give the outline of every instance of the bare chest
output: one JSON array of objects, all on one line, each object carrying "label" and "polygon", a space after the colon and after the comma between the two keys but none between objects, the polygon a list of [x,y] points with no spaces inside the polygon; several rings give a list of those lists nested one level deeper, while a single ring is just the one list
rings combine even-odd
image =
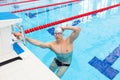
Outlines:
[{"label": "bare chest", "polygon": [[71,44],[65,43],[61,43],[63,44],[54,44],[52,47],[53,51],[54,51],[59,54],[66,54],[72,51],[73,47],[73,45]]}]

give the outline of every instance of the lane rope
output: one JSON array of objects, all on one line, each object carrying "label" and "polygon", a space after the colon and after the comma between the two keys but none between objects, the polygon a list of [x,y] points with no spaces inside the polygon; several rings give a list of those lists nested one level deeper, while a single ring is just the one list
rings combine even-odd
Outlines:
[{"label": "lane rope", "polygon": [[43,11],[37,12],[38,13],[34,12],[30,13],[32,12],[27,13],[27,12],[24,14],[30,18],[33,18],[37,16],[39,14],[46,13],[44,12],[49,12],[53,10],[55,10],[69,6],[73,5],[74,4],[79,4],[77,3],[67,3],[69,4],[60,5],[62,6],[57,6],[53,8],[47,9]]},{"label": "lane rope", "polygon": [[14,2],[4,4],[0,4],[0,6],[5,6],[10,5],[23,3],[36,1],[38,0],[24,0],[26,1]]},{"label": "lane rope", "polygon": [[107,7],[96,10],[85,13],[78,15],[67,18],[53,22],[39,26],[32,28],[29,29],[24,31],[25,35],[26,34],[39,30],[52,26],[65,22],[73,20],[79,18],[90,15],[94,14],[105,11],[106,10],[111,9],[117,7],[119,7],[120,6],[120,2],[119,4],[112,5]]},{"label": "lane rope", "polygon": [[38,6],[33,8],[29,8],[21,10],[12,11],[12,13],[17,13],[27,11],[36,9],[49,7],[54,6],[60,5],[63,4],[67,4],[73,2],[77,2],[81,0],[72,0],[70,1],[63,2],[52,4],[51,4],[43,6]]}]

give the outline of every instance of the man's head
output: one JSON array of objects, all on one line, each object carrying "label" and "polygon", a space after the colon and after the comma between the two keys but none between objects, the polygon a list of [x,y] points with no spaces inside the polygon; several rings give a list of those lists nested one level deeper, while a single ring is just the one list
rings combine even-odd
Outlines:
[{"label": "man's head", "polygon": [[61,27],[57,27],[56,29],[55,27],[54,33],[63,33],[63,31]]},{"label": "man's head", "polygon": [[54,31],[54,33],[56,40],[62,40],[63,36],[63,31],[61,27],[57,27]]}]

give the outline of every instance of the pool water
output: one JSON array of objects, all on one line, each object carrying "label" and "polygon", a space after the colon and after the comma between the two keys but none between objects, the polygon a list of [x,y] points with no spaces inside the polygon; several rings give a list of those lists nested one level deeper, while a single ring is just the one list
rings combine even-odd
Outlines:
[{"label": "pool water", "polygon": [[[80,20],[80,22],[75,26],[79,26],[81,29],[81,31],[79,37],[75,40],[74,45],[74,47],[73,60],[71,65],[61,80],[113,80],[120,80],[120,57],[119,59],[120,53],[120,27],[120,7],[118,7],[118,8],[110,10],[108,10],[102,14],[95,14],[88,17],[86,17],[67,22],[72,24],[76,21]],[[62,19],[77,15],[87,11],[81,11],[83,10],[83,6],[84,1],[81,1],[81,3],[68,4],[64,5],[46,8],[36,10],[32,10],[27,12],[16,13],[16,15],[23,18],[23,20],[22,24],[25,30],[30,28],[59,20]],[[49,66],[51,62],[55,56],[54,52],[48,49],[43,49],[39,47],[34,46],[29,43],[27,43],[27,47],[41,60],[42,60],[45,65],[49,67]],[[55,40],[53,35],[52,35],[47,31],[52,28],[50,27],[44,29],[27,34],[25,35],[35,39],[45,42],[53,41]],[[91,2],[96,3],[91,8],[94,8],[91,10],[90,8],[89,10],[89,11],[96,10],[96,5],[99,5],[100,1],[96,0],[91,0]],[[113,58],[109,60],[109,56],[112,54],[115,48],[117,48],[119,54],[114,54]],[[64,34],[65,39],[71,32],[72,31],[65,31]],[[115,61],[110,63],[112,64],[107,63],[103,63],[108,59],[108,61]],[[111,3],[109,0],[107,5],[108,7]],[[31,17],[27,15],[33,14],[33,16]],[[118,3],[119,2],[118,0],[114,0]],[[84,20],[87,18],[89,20]],[[53,26],[51,27],[55,27],[57,26]],[[114,57],[116,55],[118,56],[116,57]],[[56,9],[54,8],[57,7]]]},{"label": "pool water", "polygon": [[[74,78],[77,80],[87,80],[91,79],[96,80],[110,80],[102,74],[96,69],[87,63],[95,56],[101,60],[105,59],[115,48],[119,46],[120,42],[120,23],[119,25],[120,18],[119,13],[118,15],[114,15],[109,17],[110,18],[98,19],[96,18],[91,21],[93,22],[88,22],[77,25],[81,27],[81,31],[79,36],[75,42],[74,43],[74,48],[73,59],[72,63],[70,67],[65,74],[62,79],[63,80],[74,80]],[[49,65],[54,57],[55,57],[55,55],[51,50],[47,49],[42,49],[38,47],[34,46],[30,44],[27,44],[27,47],[41,60],[48,66],[50,66]],[[40,31],[28,34],[29,37],[42,41],[46,42],[49,41],[53,41],[54,39],[54,37],[45,30],[42,30]],[[120,66],[119,68],[120,62],[120,58],[118,58],[114,64],[111,66],[119,71],[120,71]],[[119,80],[120,78],[120,74],[116,74],[118,75],[112,80]],[[68,32],[69,31],[65,31],[64,35],[67,36]]]}]

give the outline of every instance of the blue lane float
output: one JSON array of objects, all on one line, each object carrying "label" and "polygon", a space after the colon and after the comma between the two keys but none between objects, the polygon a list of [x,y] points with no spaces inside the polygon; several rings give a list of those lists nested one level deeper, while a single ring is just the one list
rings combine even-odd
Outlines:
[{"label": "blue lane float", "polygon": [[112,53],[111,53],[102,61],[100,60],[96,57],[94,57],[91,61],[87,62],[92,66],[98,70],[107,77],[111,80],[115,78],[114,77],[119,73],[119,71],[111,67],[114,63],[120,56],[120,46],[118,46],[118,47],[114,49]]},{"label": "blue lane float", "polygon": [[18,5],[13,5],[14,10],[15,9],[19,9],[21,7]]},{"label": "blue lane float", "polygon": [[75,20],[72,24],[72,26],[74,26],[78,25],[81,21],[78,19],[79,20]]}]

